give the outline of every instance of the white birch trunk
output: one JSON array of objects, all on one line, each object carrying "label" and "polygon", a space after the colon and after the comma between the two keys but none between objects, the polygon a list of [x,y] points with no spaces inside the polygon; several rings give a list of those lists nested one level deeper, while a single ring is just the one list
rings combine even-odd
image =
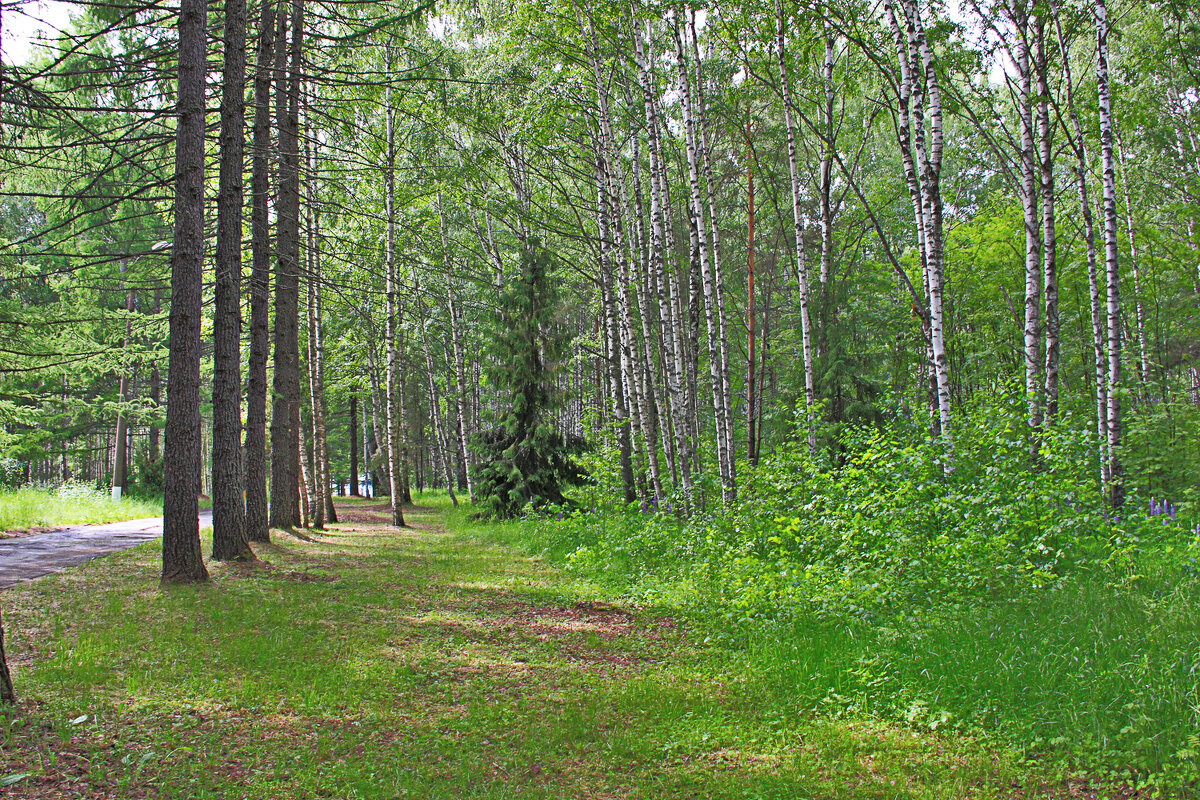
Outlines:
[{"label": "white birch trunk", "polygon": [[1106,279],[1107,299],[1108,379],[1107,435],[1108,439],[1109,480],[1108,495],[1111,506],[1115,510],[1123,504],[1125,494],[1120,456],[1121,432],[1121,314],[1119,290],[1119,277],[1112,111],[1109,84],[1107,43],[1108,31],[1106,0],[1095,0],[1094,8],[1097,34],[1097,84],[1101,150]]},{"label": "white birch trunk", "polygon": [[803,244],[803,223],[795,138],[792,116],[789,82],[787,73],[784,34],[784,19],[781,3],[776,0],[776,51],[788,149],[788,157],[797,271],[801,329],[801,341],[805,388],[805,406],[808,448],[811,455],[816,453],[816,432],[814,414],[814,384],[809,303],[808,269]]},{"label": "white birch trunk", "polygon": [[1085,139],[1074,98],[1069,52],[1063,34],[1056,1],[1051,0],[1062,67],[1063,79],[1072,133],[1070,142],[1076,158],[1075,176],[1083,223],[1089,288],[1089,305],[1092,333],[1097,442],[1100,480],[1101,486],[1107,486],[1109,481],[1107,451],[1107,365],[1104,340],[1104,326],[1100,304],[1094,219],[1088,194],[1087,178],[1088,172],[1088,159]]}]

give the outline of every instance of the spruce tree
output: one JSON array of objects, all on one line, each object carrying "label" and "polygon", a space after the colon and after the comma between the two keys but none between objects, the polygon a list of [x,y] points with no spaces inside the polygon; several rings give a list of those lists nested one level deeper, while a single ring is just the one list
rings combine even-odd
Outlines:
[{"label": "spruce tree", "polygon": [[503,401],[492,426],[475,437],[474,447],[480,457],[477,471],[478,493],[484,514],[506,519],[515,516],[528,505],[535,509],[566,503],[562,488],[581,483],[586,473],[572,458],[582,450],[582,439],[565,435],[556,429],[554,413],[564,401],[555,381],[570,349],[570,338],[559,316],[561,305],[557,286],[552,275],[551,256],[534,237],[523,246],[519,273],[506,280],[501,292],[496,313],[492,316],[490,354],[487,378],[493,390]]}]

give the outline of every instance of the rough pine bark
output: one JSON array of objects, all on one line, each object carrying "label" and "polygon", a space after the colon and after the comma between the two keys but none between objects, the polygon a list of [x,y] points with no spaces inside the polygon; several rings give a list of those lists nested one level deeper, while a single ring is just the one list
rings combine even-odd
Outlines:
[{"label": "rough pine bark", "polygon": [[243,468],[241,442],[241,318],[240,297],[242,262],[243,174],[244,161],[246,9],[245,0],[225,0],[220,136],[220,158],[217,205],[217,230],[213,335],[214,342],[212,475],[213,531],[212,557],[217,561],[253,558],[246,536],[244,499],[242,492]]},{"label": "rough pine bark", "polygon": [[[299,442],[299,366],[298,339],[299,311],[300,202],[298,110],[300,45],[303,23],[303,0],[293,0],[290,24],[292,39],[290,48],[286,47],[287,15],[279,14],[276,88],[279,135],[279,194],[277,204],[277,262],[275,298],[274,395],[271,425],[271,477],[270,526],[278,528],[290,528],[301,524]],[[283,64],[285,55],[290,56],[291,66],[285,71]]]},{"label": "rough pine bark", "polygon": [[270,542],[267,501],[266,420],[267,366],[270,346],[269,337],[270,272],[271,249],[269,211],[270,179],[270,103],[276,34],[275,5],[273,0],[264,0],[261,9],[254,87],[254,109],[251,169],[251,250],[252,263],[250,281],[250,342],[248,366],[245,448],[246,536],[250,542]]},{"label": "rough pine bark", "polygon": [[164,442],[164,490],[162,583],[206,582],[208,576],[202,557],[198,526],[198,498],[201,480],[200,378],[204,216],[204,149],[206,52],[205,47],[206,3],[202,0],[181,0],[179,27],[179,51],[173,248],[171,258],[171,304],[169,318],[169,356],[166,424]]},{"label": "rough pine bark", "polygon": [[15,702],[15,694],[13,685],[6,659],[6,655],[4,647],[4,630],[2,620],[0,620],[0,703],[11,704]]},{"label": "rough pine bark", "polygon": [[359,485],[359,445],[357,394],[351,394],[349,401],[349,446],[350,480],[349,495],[353,497],[361,496]]}]

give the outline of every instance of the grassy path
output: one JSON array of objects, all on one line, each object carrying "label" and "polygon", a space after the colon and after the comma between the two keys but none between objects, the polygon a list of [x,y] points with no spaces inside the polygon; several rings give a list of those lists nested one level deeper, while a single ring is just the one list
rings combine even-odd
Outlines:
[{"label": "grassy path", "polygon": [[397,532],[384,525],[383,507],[363,504],[342,508],[343,523],[309,541],[282,534],[262,554],[268,567],[213,566],[210,586],[162,590],[155,583],[159,553],[152,543],[0,595],[22,704],[14,717],[0,719],[0,780],[14,781],[0,797],[45,798],[926,798],[1077,796],[1069,785],[1038,785],[1007,756],[972,741],[851,721],[782,718],[759,707],[753,684],[723,671],[721,661],[675,621],[653,612],[628,610],[581,593],[550,568],[478,538],[460,520],[447,532],[440,508],[410,511],[412,530]]}]

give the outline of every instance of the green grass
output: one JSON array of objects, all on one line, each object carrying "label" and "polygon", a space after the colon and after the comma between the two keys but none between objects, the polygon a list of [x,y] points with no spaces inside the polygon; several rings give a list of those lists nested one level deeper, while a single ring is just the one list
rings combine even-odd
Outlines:
[{"label": "green grass", "polygon": [[1136,571],[1091,560],[1048,585],[1018,584],[968,598],[904,597],[866,608],[852,606],[853,592],[842,609],[817,604],[800,591],[768,601],[745,602],[757,589],[782,576],[804,572],[804,562],[758,561],[741,573],[727,568],[751,562],[727,558],[698,527],[682,529],[648,523],[644,514],[610,514],[576,520],[532,519],[489,529],[492,539],[562,566],[574,579],[616,596],[659,598],[724,650],[727,660],[758,683],[766,707],[827,716],[864,716],[916,729],[988,736],[1022,752],[1030,760],[1159,793],[1200,796],[1200,597],[1186,554],[1153,539],[1136,554]]},{"label": "green grass", "polygon": [[161,589],[157,584],[159,549],[151,543],[2,594],[10,658],[21,703],[0,729],[0,777],[26,774],[0,797],[320,798],[948,798],[1055,797],[1088,787],[1061,774],[1026,765],[1015,751],[980,737],[881,722],[862,713],[833,716],[778,703],[764,677],[704,640],[702,632],[660,608],[621,606],[551,566],[495,542],[491,530],[428,494],[406,516],[414,528],[399,533],[384,525],[381,501],[338,503],[344,522],[305,541],[282,533],[261,552],[266,568],[212,564],[209,585]]},{"label": "green grass", "polygon": [[162,512],[161,502],[124,497],[119,501],[113,501],[109,493],[78,484],[70,484],[54,490],[28,488],[0,491],[0,538],[7,532],[17,532],[35,528],[52,528],[81,524],[104,523],[159,516]]}]

